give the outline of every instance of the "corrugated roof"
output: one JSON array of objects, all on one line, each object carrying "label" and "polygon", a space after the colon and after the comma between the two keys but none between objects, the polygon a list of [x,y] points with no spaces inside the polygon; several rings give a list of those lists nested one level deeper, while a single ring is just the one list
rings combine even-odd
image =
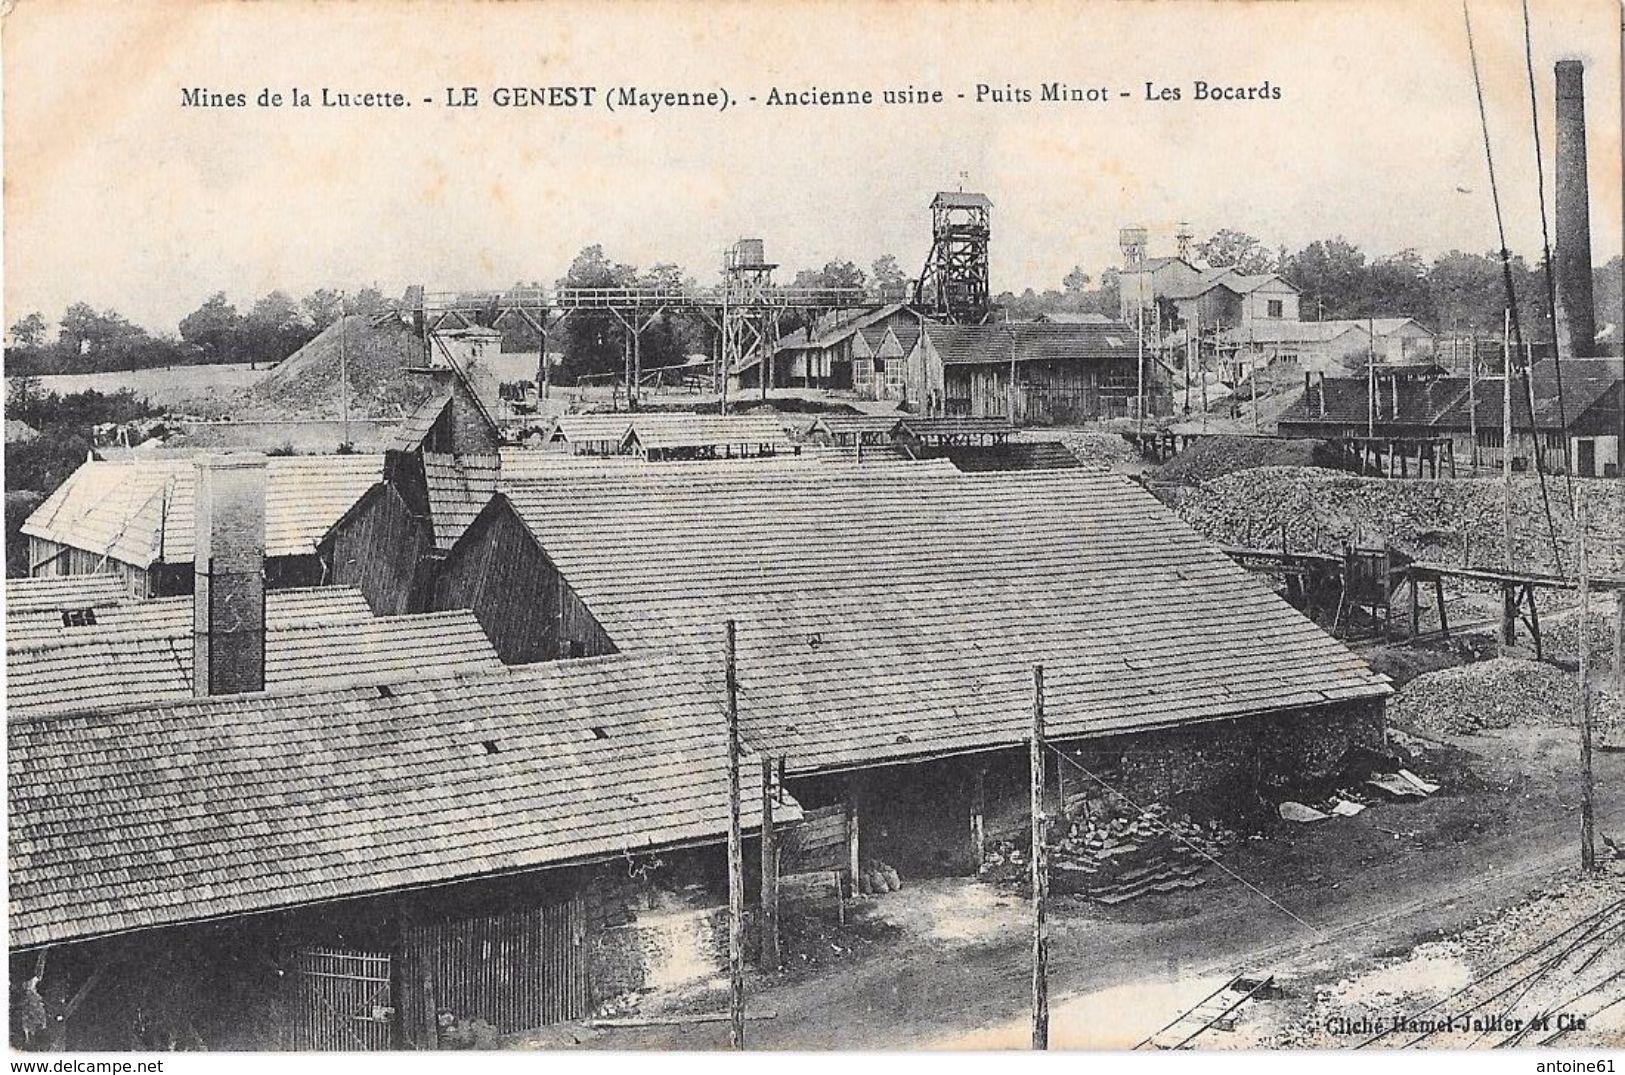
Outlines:
[{"label": "corrugated roof", "polygon": [[[24,534],[82,549],[145,569],[155,562],[190,563],[195,535],[195,462],[186,460],[152,458],[123,461],[90,461],[81,465],[23,524]],[[266,556],[310,555],[331,526],[383,475],[381,455],[338,455],[271,457],[268,461],[266,503]]]},{"label": "corrugated roof", "polygon": [[[140,600],[121,595],[119,600],[93,608],[95,623],[65,626],[62,611],[93,607],[68,605],[8,614],[5,626],[6,647],[23,646],[73,638],[98,631],[131,631],[154,637],[187,634],[193,628],[194,598],[187,596]],[[273,629],[309,622],[335,624],[369,620],[374,617],[360,589],[350,586],[325,586],[273,590],[266,593],[267,627]]]},{"label": "corrugated roof", "polygon": [[[9,730],[9,923],[13,948],[251,912],[721,838],[728,826],[727,749],[719,686],[657,658],[621,656],[535,665],[455,680],[422,678],[392,686],[204,700],[114,713],[14,722]],[[759,828],[760,762],[748,756],[743,771],[745,822]],[[800,809],[787,800],[778,816],[795,821]]]},{"label": "corrugated roof", "polygon": [[438,549],[449,549],[469,526],[495,493],[500,473],[500,456],[453,455],[423,452],[422,459],[435,544]]},{"label": "corrugated roof", "polygon": [[970,326],[927,323],[923,329],[945,364],[1008,363],[1013,357],[1018,362],[1049,361],[1082,361],[1133,358],[1137,356],[1137,337],[1132,327],[1117,323],[1064,324],[1029,322]]},{"label": "corrugated roof", "polygon": [[920,466],[829,467],[774,472],[714,467],[702,474],[648,470],[510,485],[505,494],[618,648],[681,646],[698,659],[715,660],[724,619],[739,620],[741,697],[750,741],[802,772],[1017,743],[1026,728],[1032,662],[1046,664],[1050,726],[1057,737],[1120,732],[1387,693],[1386,681],[1138,488],[1118,476],[1061,471],[973,475]]},{"label": "corrugated roof", "polygon": [[116,574],[100,573],[94,574],[51,576],[5,580],[6,613],[9,625],[12,618],[32,613],[59,613],[64,610],[91,608],[117,604],[128,599],[127,587],[122,577]]},{"label": "corrugated roof", "polygon": [[[192,689],[193,647],[191,619],[181,623],[150,621],[107,628],[85,628],[6,647],[8,717],[67,713],[190,697]],[[491,669],[501,664],[482,628],[470,610],[326,622],[291,622],[267,631],[265,676],[268,689],[291,689],[407,678],[415,675],[464,673]]]}]

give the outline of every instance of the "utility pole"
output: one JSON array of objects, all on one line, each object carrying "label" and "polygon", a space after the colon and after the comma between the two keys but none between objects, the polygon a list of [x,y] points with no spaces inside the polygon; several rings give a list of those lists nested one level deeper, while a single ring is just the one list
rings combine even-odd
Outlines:
[{"label": "utility pole", "polygon": [[1367,436],[1369,440],[1374,440],[1374,427],[1377,408],[1375,366],[1374,342],[1368,323],[1368,431]]},{"label": "utility pole", "polygon": [[347,319],[345,307],[347,295],[341,290],[340,297],[340,383],[342,432],[343,443],[347,446],[352,444],[349,415],[350,407],[350,385],[347,366]]},{"label": "utility pole", "polygon": [[1145,365],[1144,354],[1145,347],[1144,334],[1144,308],[1142,295],[1138,304],[1137,355],[1137,410],[1136,433],[1143,433],[1145,405],[1144,380]]},{"label": "utility pole", "polygon": [[1196,355],[1201,386],[1202,406],[1202,430],[1206,434],[1208,419],[1208,383],[1205,376],[1205,367],[1201,349],[1201,331],[1199,311],[1195,315],[1195,336]]},{"label": "utility pole", "polygon": [[1475,478],[1479,463],[1479,450],[1477,432],[1476,409],[1476,354],[1469,349],[1469,396],[1470,458]]},{"label": "utility pole", "polygon": [[738,726],[736,648],[736,627],[734,619],[725,622],[724,662],[728,729],[729,797],[728,863],[729,871],[730,1048],[744,1050],[745,1011],[743,914],[744,910],[741,821],[740,742]]},{"label": "utility pole", "polygon": [[1503,485],[1504,571],[1514,570],[1513,514],[1512,423],[1510,309],[1505,307],[1503,332],[1502,469]]},{"label": "utility pole", "polygon": [[774,795],[772,758],[764,754],[761,760],[762,806],[761,828],[760,965],[765,970],[776,970],[780,965],[779,906],[779,880],[777,838],[774,829]]},{"label": "utility pole", "polygon": [[1587,498],[1583,484],[1576,492],[1575,523],[1578,552],[1579,657],[1578,664],[1581,739],[1580,748],[1581,778],[1581,869],[1590,872],[1596,869],[1594,821],[1594,781],[1592,761],[1592,691],[1589,674],[1590,670],[1588,633],[1590,584],[1587,532]]},{"label": "utility pole", "polygon": [[1048,1050],[1049,1016],[1047,981],[1047,941],[1046,908],[1049,884],[1044,803],[1045,780],[1043,752],[1045,748],[1043,666],[1039,664],[1033,666],[1032,726],[1030,740],[1031,799],[1031,880],[1033,915],[1032,940],[1032,1049]]}]

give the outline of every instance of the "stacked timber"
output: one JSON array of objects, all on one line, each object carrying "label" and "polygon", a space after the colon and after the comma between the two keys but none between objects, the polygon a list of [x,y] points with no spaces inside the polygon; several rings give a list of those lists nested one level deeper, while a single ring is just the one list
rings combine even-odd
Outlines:
[{"label": "stacked timber", "polygon": [[[1105,818],[1068,816],[1052,830],[1049,846],[1050,890],[1057,895],[1070,895],[1113,906],[1145,895],[1194,888],[1205,883],[1204,870],[1223,848],[1235,839],[1235,834],[1215,821],[1205,823],[1168,818],[1166,808],[1157,803],[1137,815]],[[1010,841],[993,846],[981,873],[990,880],[1024,889],[1027,884],[1027,848]]]}]

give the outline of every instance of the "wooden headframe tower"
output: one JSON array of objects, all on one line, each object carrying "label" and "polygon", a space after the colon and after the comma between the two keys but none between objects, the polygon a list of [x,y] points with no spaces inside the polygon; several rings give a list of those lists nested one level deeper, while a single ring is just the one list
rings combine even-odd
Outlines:
[{"label": "wooden headframe tower", "polygon": [[991,201],[981,193],[956,191],[937,193],[931,204],[933,223],[933,244],[915,290],[915,305],[925,312],[953,324],[978,324],[985,321],[991,309],[988,257]]}]

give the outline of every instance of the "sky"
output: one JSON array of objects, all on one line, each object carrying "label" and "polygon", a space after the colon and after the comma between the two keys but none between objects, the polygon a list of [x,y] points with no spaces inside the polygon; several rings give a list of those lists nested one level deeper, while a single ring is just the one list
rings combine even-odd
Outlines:
[{"label": "sky", "polygon": [[[219,289],[243,307],[265,291],[375,286],[391,296],[418,282],[437,290],[555,280],[587,243],[636,266],[675,261],[707,283],[734,239],[760,236],[784,277],[836,258],[868,264],[891,252],[912,275],[927,256],[932,193],[964,184],[991,197],[994,291],[1056,287],[1074,264],[1094,275],[1119,261],[1117,229],[1132,222],[1150,228],[1152,254],[1172,253],[1175,223],[1188,220],[1199,237],[1226,226],[1290,248],[1341,235],[1372,253],[1494,250],[1497,240],[1461,6],[1449,0],[1245,0],[739,3],[418,3],[173,2],[113,6],[76,0],[19,0],[3,25],[5,323],[38,309],[52,320],[81,299],[163,332]],[[1620,9],[1615,0],[1530,0],[1540,119],[1551,191],[1553,60],[1586,61],[1593,255],[1598,264],[1621,252]],[[1515,1],[1469,0],[1510,247],[1538,256],[1540,229],[1520,9]],[[411,108],[182,108],[184,88],[257,95],[291,89],[403,92]],[[770,107],[760,102],[772,90],[908,88],[942,89],[941,106]],[[649,90],[725,90],[735,103],[727,110],[606,111],[604,91],[626,84]],[[976,85],[1037,89],[1048,81],[1109,88],[1109,103],[974,103]],[[593,108],[494,108],[493,88],[598,86]],[[1281,88],[1279,101],[1192,101],[1194,82]],[[445,108],[447,87],[477,87],[478,108]],[[1145,83],[1182,89],[1179,102],[1145,101]]]}]

